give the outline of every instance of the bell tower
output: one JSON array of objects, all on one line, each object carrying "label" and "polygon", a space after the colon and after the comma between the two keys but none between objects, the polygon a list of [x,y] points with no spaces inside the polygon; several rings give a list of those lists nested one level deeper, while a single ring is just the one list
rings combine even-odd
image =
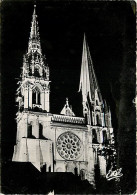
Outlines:
[{"label": "bell tower", "polygon": [[19,102],[19,109],[43,111],[45,112],[49,112],[49,99],[50,89],[49,82],[50,84],[49,77],[49,69],[45,56],[42,55],[41,45],[40,40],[39,31],[36,12],[36,7],[34,4],[34,10],[32,18],[31,29],[29,41],[28,46],[28,50],[26,54],[24,55],[23,60],[22,81],[18,84],[20,84],[19,89],[20,94],[18,98]]},{"label": "bell tower", "polygon": [[[17,96],[16,100],[18,103],[18,109],[16,121],[17,121],[17,127],[16,144],[14,147],[14,152],[12,160],[20,162],[31,162],[39,171],[45,165],[49,167],[51,171],[53,170],[52,155],[51,150],[52,152],[52,142],[48,139],[47,130],[49,128],[49,124],[51,120],[50,111],[50,103],[49,99],[50,93],[49,68],[46,59],[42,54],[37,18],[36,11],[36,7],[34,4],[34,9],[32,17],[31,28],[29,40],[28,45],[28,49],[26,53],[23,57],[23,65],[22,69],[21,78],[18,83]],[[45,149],[47,150],[45,153]]]}]

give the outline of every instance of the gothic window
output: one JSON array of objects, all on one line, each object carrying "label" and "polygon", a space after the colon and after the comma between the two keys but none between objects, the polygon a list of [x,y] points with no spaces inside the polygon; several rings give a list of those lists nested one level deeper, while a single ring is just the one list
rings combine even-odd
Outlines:
[{"label": "gothic window", "polygon": [[40,77],[39,71],[38,68],[35,67],[34,72],[34,76],[39,77]]},{"label": "gothic window", "polygon": [[70,132],[67,132],[62,134],[58,137],[57,142],[57,150],[61,157],[67,160],[73,160],[77,158],[81,155],[82,151],[82,143],[78,136],[77,136],[74,134]]},{"label": "gothic window", "polygon": [[31,138],[32,136],[32,125],[30,124],[28,124],[28,138]]},{"label": "gothic window", "polygon": [[39,124],[39,138],[42,138],[43,136],[43,128],[42,124]]},{"label": "gothic window", "polygon": [[32,104],[40,104],[41,103],[40,99],[41,97],[39,96],[41,96],[40,92],[38,88],[35,88],[32,92]]},{"label": "gothic window", "polygon": [[96,104],[98,107],[98,101],[96,99]]},{"label": "gothic window", "polygon": [[97,137],[96,130],[94,128],[92,131],[92,143],[99,143],[97,141]]},{"label": "gothic window", "polygon": [[32,104],[36,104],[36,91],[33,91],[32,94]]},{"label": "gothic window", "polygon": [[99,125],[99,117],[100,116],[96,115],[96,124]]},{"label": "gothic window", "polygon": [[37,96],[38,99],[37,104],[40,104],[40,92],[38,90],[37,94],[38,98]]},{"label": "gothic window", "polygon": [[103,143],[105,144],[107,141],[107,136],[106,131],[101,132],[103,133]]}]

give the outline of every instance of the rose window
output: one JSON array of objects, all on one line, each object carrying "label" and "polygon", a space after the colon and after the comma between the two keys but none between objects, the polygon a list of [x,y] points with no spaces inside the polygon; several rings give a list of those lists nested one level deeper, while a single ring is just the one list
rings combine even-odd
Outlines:
[{"label": "rose window", "polygon": [[70,132],[67,132],[62,134],[58,137],[57,142],[57,150],[61,157],[67,160],[73,160],[77,158],[78,158],[81,153],[82,149],[82,144],[80,139],[74,134]]}]

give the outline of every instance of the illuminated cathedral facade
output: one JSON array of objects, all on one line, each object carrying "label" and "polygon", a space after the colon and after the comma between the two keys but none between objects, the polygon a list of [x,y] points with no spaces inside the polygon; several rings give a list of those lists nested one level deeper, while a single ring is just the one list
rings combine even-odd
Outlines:
[{"label": "illuminated cathedral facade", "polygon": [[39,32],[36,11],[36,6],[34,6],[34,10],[32,18],[31,29],[27,52],[23,58],[23,64],[21,78],[18,84],[17,95],[18,109],[16,121],[17,121],[17,127],[16,144],[14,147],[13,161],[22,162],[31,162],[40,172],[71,172],[80,176],[82,180],[88,180],[90,184],[95,185],[95,167],[98,163],[100,170],[100,175],[106,177],[107,167],[107,159],[104,155],[100,155],[100,151],[103,151],[103,148],[114,144],[114,138],[113,129],[111,121],[111,113],[110,109],[107,105],[106,101],[103,100],[99,87],[95,73],[85,34],[84,36],[81,69],[79,91],[82,95],[83,117],[77,117],[69,104],[68,98],[66,98],[66,102],[59,114],[54,114],[50,112],[50,64],[49,67],[42,53]]}]

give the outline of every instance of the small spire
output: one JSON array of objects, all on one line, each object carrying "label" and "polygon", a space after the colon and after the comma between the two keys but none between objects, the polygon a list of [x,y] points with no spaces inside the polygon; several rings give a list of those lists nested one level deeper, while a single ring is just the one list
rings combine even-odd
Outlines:
[{"label": "small spire", "polygon": [[31,29],[30,38],[36,38],[37,37],[39,33],[38,32],[37,18],[36,11],[36,5],[34,5],[34,9],[32,19],[32,24]]},{"label": "small spire", "polygon": [[67,116],[75,116],[74,111],[73,113],[72,108],[69,104],[68,98],[66,98],[66,103],[63,108],[61,112],[59,113]]},{"label": "small spire", "polygon": [[66,100],[66,106],[69,106],[69,102],[67,97]]}]

